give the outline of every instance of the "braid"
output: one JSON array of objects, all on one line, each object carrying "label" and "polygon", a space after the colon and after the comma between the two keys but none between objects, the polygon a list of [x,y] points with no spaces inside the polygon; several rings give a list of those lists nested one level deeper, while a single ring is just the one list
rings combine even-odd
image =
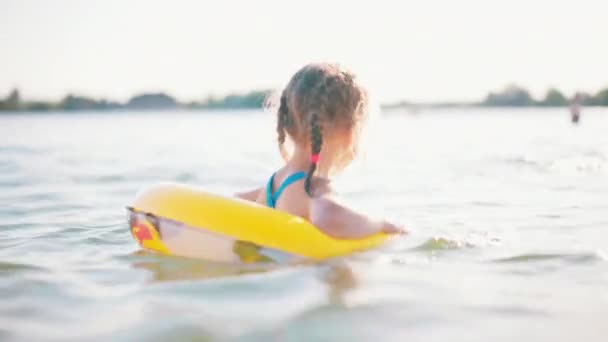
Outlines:
[{"label": "braid", "polygon": [[278,143],[280,152],[282,157],[287,160],[284,146],[286,135],[286,127],[289,126],[289,122],[287,102],[285,92],[282,93],[280,100],[280,104],[277,113],[278,118],[277,119],[277,125]]},{"label": "braid", "polygon": [[312,177],[317,167],[318,161],[318,157],[321,150],[323,138],[322,137],[322,131],[318,121],[318,114],[315,112],[313,112],[310,117],[311,143],[311,165],[309,170],[306,176],[305,183],[305,191],[311,198],[313,195],[311,184]]}]

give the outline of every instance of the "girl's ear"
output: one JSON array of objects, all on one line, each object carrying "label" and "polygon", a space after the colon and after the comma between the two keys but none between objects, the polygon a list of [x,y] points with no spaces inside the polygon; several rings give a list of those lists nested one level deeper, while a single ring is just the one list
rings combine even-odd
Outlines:
[{"label": "girl's ear", "polygon": [[354,132],[350,129],[348,129],[343,133],[343,137],[344,141],[342,146],[345,146],[349,151],[353,151],[355,150],[356,140]]},{"label": "girl's ear", "polygon": [[343,130],[339,135],[339,140],[335,141],[340,145],[338,150],[339,154],[337,160],[337,165],[339,170],[343,170],[351,163],[355,156],[355,150],[356,138],[354,133],[350,130]]}]

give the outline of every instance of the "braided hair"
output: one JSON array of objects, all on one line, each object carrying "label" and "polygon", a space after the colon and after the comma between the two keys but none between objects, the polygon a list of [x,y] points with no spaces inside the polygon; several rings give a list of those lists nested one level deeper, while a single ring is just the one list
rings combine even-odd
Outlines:
[{"label": "braided hair", "polygon": [[277,112],[277,135],[280,152],[284,159],[288,159],[284,147],[285,140],[287,135],[296,143],[310,141],[310,167],[306,176],[304,185],[306,193],[312,198],[314,193],[312,183],[313,176],[318,167],[323,141],[323,134],[331,134],[335,128],[345,128],[351,130],[358,128],[358,123],[364,120],[367,110],[367,91],[356,82],[354,75],[344,70],[335,64],[322,63],[307,65],[294,74],[287,86],[282,92]]},{"label": "braided hair", "polygon": [[311,158],[310,156],[311,165],[305,179],[305,190],[307,194],[311,197],[313,197],[313,191],[312,193],[311,183],[312,177],[317,167],[319,160],[319,156],[321,149],[323,140],[321,127],[318,121],[318,114],[313,112],[310,117],[310,124],[311,146]]}]

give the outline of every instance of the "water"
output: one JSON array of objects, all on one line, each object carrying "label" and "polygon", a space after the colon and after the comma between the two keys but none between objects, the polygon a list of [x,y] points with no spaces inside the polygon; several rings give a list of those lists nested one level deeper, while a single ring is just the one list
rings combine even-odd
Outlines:
[{"label": "water", "polygon": [[127,231],[124,208],[141,187],[160,181],[186,182],[225,194],[262,185],[279,164],[271,115],[254,112],[97,113],[0,116],[0,340],[95,340],[368,341],[374,339],[386,341],[511,341],[518,339],[541,341],[605,341],[608,335],[608,177],[608,112],[604,109],[585,110],[581,125],[572,127],[564,110],[463,110],[422,111],[417,116],[398,111],[389,112],[372,125],[361,160],[337,180],[337,188],[352,205],[406,224],[413,235],[371,252],[316,265],[285,267],[247,268],[141,253]]}]

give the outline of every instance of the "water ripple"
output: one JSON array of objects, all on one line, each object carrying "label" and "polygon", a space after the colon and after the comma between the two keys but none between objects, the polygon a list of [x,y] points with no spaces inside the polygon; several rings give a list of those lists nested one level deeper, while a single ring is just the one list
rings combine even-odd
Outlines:
[{"label": "water ripple", "polygon": [[476,245],[470,242],[466,241],[460,241],[444,238],[439,237],[435,237],[427,240],[420,245],[411,249],[415,251],[430,251],[453,250],[473,248],[477,247]]},{"label": "water ripple", "polygon": [[[603,340],[608,334],[602,319],[608,315],[606,233],[608,142],[605,130],[608,116],[585,116],[584,124],[571,131],[561,112],[550,115],[532,110],[524,115],[507,115],[481,110],[476,114],[445,115],[428,110],[414,120],[393,115],[380,120],[383,144],[369,145],[370,164],[351,168],[340,189],[345,200],[385,217],[397,218],[411,229],[413,234],[374,250],[326,262],[289,265],[227,265],[142,252],[127,228],[124,207],[141,187],[161,181],[185,182],[224,194],[263,184],[281,160],[272,145],[273,130],[270,116],[253,113],[239,116],[222,113],[148,113],[86,114],[58,113],[52,116],[11,116],[8,123],[18,134],[0,136],[0,340],[30,341],[35,340],[217,340],[262,341],[277,340],[416,341],[511,340],[533,335],[539,341]],[[133,141],[133,129],[146,133],[146,139]],[[7,127],[4,116],[0,115],[0,128]],[[227,130],[241,139],[228,139]]]},{"label": "water ripple", "polygon": [[529,263],[551,261],[564,261],[568,263],[578,264],[581,263],[588,263],[600,261],[604,261],[606,259],[599,253],[589,253],[567,254],[554,254],[532,253],[527,254],[523,254],[490,260],[491,262],[500,263]]}]

